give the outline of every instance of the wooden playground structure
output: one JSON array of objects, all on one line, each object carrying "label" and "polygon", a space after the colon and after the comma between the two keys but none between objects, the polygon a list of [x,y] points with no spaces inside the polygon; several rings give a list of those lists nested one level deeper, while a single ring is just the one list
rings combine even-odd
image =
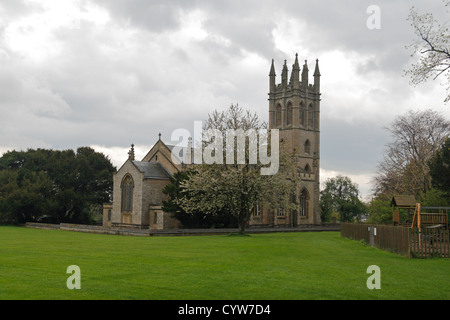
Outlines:
[{"label": "wooden playground structure", "polygon": [[[442,225],[448,228],[448,223],[450,211],[450,207],[427,207],[423,206],[415,200],[414,196],[408,195],[397,195],[392,198],[391,203],[393,215],[393,224],[396,225],[415,225],[419,228],[422,226],[427,226]],[[403,221],[401,219],[401,212],[406,209],[407,219]]]},{"label": "wooden playground structure", "polygon": [[[393,224],[397,226],[406,226],[410,228],[410,248],[411,252],[414,256],[421,257],[439,256],[444,257],[450,257],[450,237],[448,220],[449,220],[450,207],[426,207],[415,201],[415,197],[407,195],[408,196],[394,196],[391,202],[393,210]],[[400,210],[407,210],[407,221],[401,221],[401,217]]]}]

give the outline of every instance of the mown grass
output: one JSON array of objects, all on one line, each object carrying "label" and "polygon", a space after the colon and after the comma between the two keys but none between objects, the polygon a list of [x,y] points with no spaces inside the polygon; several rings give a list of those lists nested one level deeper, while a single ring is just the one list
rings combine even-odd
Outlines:
[{"label": "mown grass", "polygon": [[[201,299],[256,299],[260,300],[335,299],[450,299],[450,259],[411,259],[365,246],[359,242],[341,238],[339,232],[262,234],[243,237],[231,236],[133,237],[79,233],[66,231],[29,229],[17,227],[0,227],[0,299],[166,299],[170,300]],[[69,265],[78,265],[81,270],[81,290],[69,290],[66,285],[67,277],[66,270]],[[365,284],[369,275],[366,271],[369,265],[378,265],[381,270],[381,290],[369,290]]]}]

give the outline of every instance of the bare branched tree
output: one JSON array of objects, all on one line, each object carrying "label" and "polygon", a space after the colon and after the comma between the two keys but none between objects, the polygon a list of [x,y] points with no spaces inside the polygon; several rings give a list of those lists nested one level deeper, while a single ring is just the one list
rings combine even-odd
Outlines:
[{"label": "bare branched tree", "polygon": [[374,192],[376,196],[384,196],[388,197],[394,194],[412,194],[418,196],[427,191],[431,188],[431,181],[430,172],[428,164],[432,156],[441,146],[443,142],[448,136],[450,132],[450,122],[437,112],[432,110],[414,112],[410,111],[405,115],[397,117],[387,129],[391,132],[393,141],[387,145],[384,159],[378,164],[378,174],[374,180]]},{"label": "bare branched tree", "polygon": [[[447,91],[447,95],[444,102],[450,101],[450,61],[449,42],[450,34],[446,25],[441,25],[434,17],[432,13],[419,14],[413,6],[407,20],[410,21],[416,35],[416,39],[406,48],[413,48],[413,52],[411,56],[419,55],[419,61],[413,64],[409,69],[405,71],[405,74],[410,76],[412,85],[416,85],[425,82],[432,77],[433,81],[439,77],[444,79],[443,83],[446,87]],[[446,7],[450,6],[450,0],[443,0]]]}]

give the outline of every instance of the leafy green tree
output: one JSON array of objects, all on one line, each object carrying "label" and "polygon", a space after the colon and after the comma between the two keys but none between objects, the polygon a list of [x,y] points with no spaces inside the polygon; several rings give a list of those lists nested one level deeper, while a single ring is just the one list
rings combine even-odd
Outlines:
[{"label": "leafy green tree", "polygon": [[368,203],[367,207],[367,211],[369,215],[369,220],[371,223],[384,224],[392,224],[392,208],[389,200],[378,199],[376,198]]},{"label": "leafy green tree", "polygon": [[56,223],[62,222],[89,223],[89,210],[91,205],[103,203],[109,201],[112,191],[112,175],[115,169],[108,158],[104,155],[88,147],[80,147],[76,152],[72,150],[59,150],[31,149],[24,151],[11,151],[4,154],[0,159],[0,171],[2,175],[0,181],[0,208],[2,216],[13,222],[36,221],[40,219]]},{"label": "leafy green tree", "polygon": [[434,188],[432,188],[426,193],[422,196],[421,200],[421,204],[422,206],[431,207],[445,207],[450,206],[450,198],[449,198],[447,193],[438,189]]},{"label": "leafy green tree", "polygon": [[332,220],[333,207],[332,202],[331,194],[327,192],[328,193],[324,193],[322,190],[320,193],[320,199],[321,217],[321,221],[324,222],[331,222]]},{"label": "leafy green tree", "polygon": [[430,172],[433,187],[442,191],[450,199],[450,136],[445,141],[442,146],[434,155],[429,162]]},{"label": "leafy green tree", "polygon": [[352,182],[349,177],[339,175],[335,178],[330,178],[326,180],[325,187],[321,193],[321,208],[325,208],[327,212],[324,214],[329,215],[333,212],[339,213],[340,221],[345,222],[356,220],[360,220],[366,211],[365,205],[360,200],[358,186]]},{"label": "leafy green tree", "polygon": [[74,188],[78,194],[83,194],[84,200],[91,204],[102,204],[111,200],[112,188],[112,174],[114,173],[115,169],[108,158],[104,154],[100,153],[89,147],[82,147],[77,149],[75,157],[75,171],[77,174],[75,178],[76,182]]},{"label": "leafy green tree", "polygon": [[36,172],[28,172],[24,174],[16,170],[0,170],[0,221],[3,223],[23,223],[29,221],[37,221],[52,212],[56,206],[52,196],[53,189],[51,180],[42,171]]}]

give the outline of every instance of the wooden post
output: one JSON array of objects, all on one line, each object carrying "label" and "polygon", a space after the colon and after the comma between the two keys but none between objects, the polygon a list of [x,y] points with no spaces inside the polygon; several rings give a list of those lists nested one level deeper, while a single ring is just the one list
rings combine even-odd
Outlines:
[{"label": "wooden post", "polygon": [[376,234],[376,228],[374,226],[370,226],[368,227],[369,233],[369,243],[371,247],[374,247],[374,237]]},{"label": "wooden post", "polygon": [[417,221],[419,237],[418,242],[419,240],[419,250],[421,250],[422,246],[422,240],[421,223],[420,205],[420,203],[418,203],[416,204],[417,216]]}]

